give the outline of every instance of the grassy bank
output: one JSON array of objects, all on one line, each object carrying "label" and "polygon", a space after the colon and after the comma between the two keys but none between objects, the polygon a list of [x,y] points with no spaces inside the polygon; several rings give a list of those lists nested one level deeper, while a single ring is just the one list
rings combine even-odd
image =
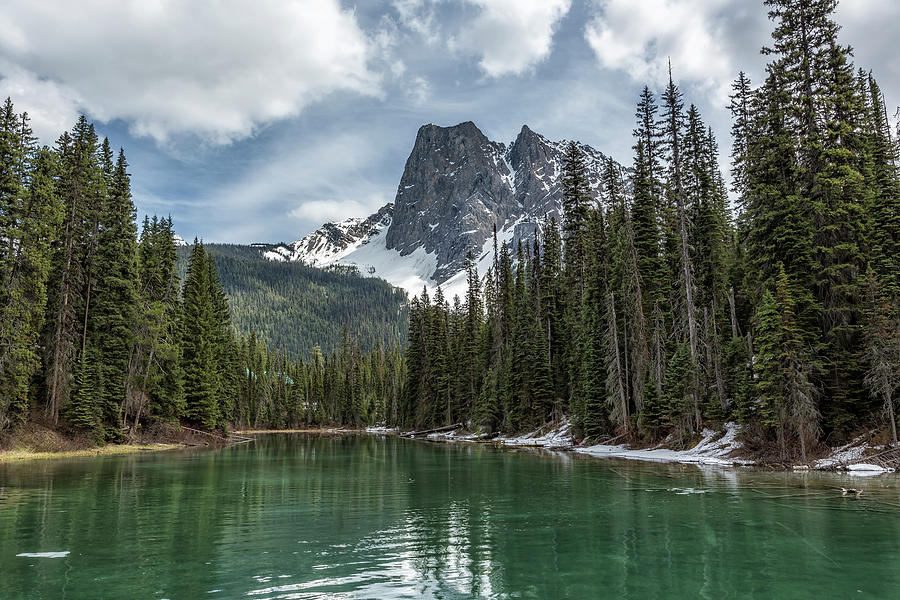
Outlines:
[{"label": "grassy bank", "polygon": [[125,443],[98,446],[95,439],[83,433],[38,422],[29,422],[11,430],[0,433],[0,463],[5,463],[28,460],[98,456],[107,456],[176,449],[199,444],[190,438],[190,433],[179,430],[176,426],[160,426],[148,431]]},{"label": "grassy bank", "polygon": [[37,451],[27,448],[22,448],[7,450],[0,450],[0,464],[18,461],[99,456],[109,456],[131,454],[143,452],[167,450],[185,448],[184,444],[112,444],[100,447],[72,450],[46,451]]}]

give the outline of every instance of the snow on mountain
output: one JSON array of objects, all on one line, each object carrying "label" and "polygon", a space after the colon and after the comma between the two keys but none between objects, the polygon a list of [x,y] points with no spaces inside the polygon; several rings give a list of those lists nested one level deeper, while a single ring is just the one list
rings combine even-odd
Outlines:
[{"label": "snow on mountain", "polygon": [[[473,123],[467,122],[451,127],[421,126],[400,182],[395,200],[367,218],[353,218],[325,224],[316,231],[291,244],[272,246],[264,255],[271,260],[299,260],[313,266],[343,265],[356,267],[362,275],[380,277],[412,294],[419,294],[426,284],[432,291],[439,283],[448,299],[466,294],[465,256],[472,251],[480,275],[484,275],[493,262],[493,230],[496,225],[498,245],[530,242],[544,216],[562,217],[561,178],[566,141],[552,142],[524,126],[514,142],[507,145],[488,140]],[[590,146],[579,144],[586,157],[587,175],[594,199],[600,199],[601,173],[607,157]]]}]

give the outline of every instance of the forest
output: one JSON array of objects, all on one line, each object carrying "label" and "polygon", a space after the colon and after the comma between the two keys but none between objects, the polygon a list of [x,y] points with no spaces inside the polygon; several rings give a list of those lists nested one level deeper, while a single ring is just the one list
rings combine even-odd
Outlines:
[{"label": "forest", "polygon": [[[93,125],[82,116],[70,132],[62,133],[53,148],[38,146],[31,131],[27,113],[18,114],[9,98],[0,109],[0,432],[29,420],[90,436],[95,442],[122,441],[141,432],[143,427],[157,422],[184,422],[210,430],[234,427],[286,427],[317,423],[367,424],[398,404],[403,364],[400,350],[383,350],[378,341],[400,332],[369,334],[372,349],[366,353],[348,329],[329,333],[340,341],[327,353],[312,345],[305,362],[289,358],[298,348],[280,344],[278,352],[270,351],[255,333],[241,336],[235,332],[232,304],[226,296],[215,259],[196,239],[181,276],[172,218],[145,218],[138,228],[125,151],[114,153],[108,139],[99,140]],[[334,279],[347,276],[324,274],[306,277],[306,282],[322,282],[313,292],[345,293],[344,314],[361,300],[349,292],[367,287],[350,282],[339,288]],[[399,293],[383,283],[373,285],[373,305],[399,312]],[[285,290],[275,285],[239,307],[266,315],[264,299]],[[248,268],[221,253],[227,280],[236,282]],[[285,332],[304,328],[303,315],[289,313],[281,319]],[[298,295],[298,308],[309,305]],[[310,321],[323,315],[311,311]]]},{"label": "forest", "polygon": [[671,78],[659,96],[645,87],[636,104],[632,169],[626,173],[610,160],[603,175],[603,202],[590,203],[583,158],[573,143],[569,148],[563,173],[565,221],[546,220],[534,245],[494,248],[494,263],[483,279],[470,267],[468,296],[451,307],[438,288],[431,298],[426,290],[412,301],[407,356],[408,382],[398,422],[416,428],[461,422],[483,431],[525,431],[569,417],[578,437],[687,445],[705,425],[736,420],[751,448],[768,449],[784,460],[803,460],[823,442],[836,446],[861,427],[878,427],[897,443],[895,395],[900,381],[900,188],[897,142],[893,139],[885,102],[873,73],[854,67],[851,49],[839,43],[834,0],[766,0],[774,28],[765,79],[757,86],[740,72],[731,94],[733,204],[718,162],[717,139]]},{"label": "forest", "polygon": [[[309,358],[312,348],[317,344],[324,353],[334,352],[341,343],[341,324],[345,324],[364,352],[381,347],[396,347],[404,344],[408,317],[408,300],[405,292],[380,279],[360,276],[355,271],[345,267],[326,269],[311,267],[298,261],[272,261],[265,258],[260,247],[222,244],[205,244],[206,250],[215,260],[220,281],[230,301],[234,326],[239,335],[246,336],[254,332],[271,347],[283,350],[294,359]],[[190,254],[190,247],[178,247],[179,273],[184,276]]]},{"label": "forest", "polygon": [[459,423],[482,433],[519,432],[569,420],[577,438],[688,445],[704,427],[738,421],[749,447],[805,462],[825,444],[835,446],[862,429],[876,428],[897,443],[895,395],[900,384],[900,176],[887,106],[873,73],[854,67],[851,48],[839,44],[834,0],[766,0],[774,27],[764,81],[755,84],[739,72],[731,94],[732,139],[730,191],[719,162],[719,144],[695,106],[687,104],[672,75],[660,95],[646,86],[636,102],[632,167],[624,169],[610,159],[605,168],[602,201],[593,203],[578,146],[569,146],[563,175],[564,219],[545,218],[533,243],[496,247],[489,272],[479,275],[470,256],[467,297],[450,299],[426,289],[409,303],[408,343],[401,347],[402,330],[378,325],[329,328],[326,347],[288,343],[285,331],[294,327],[313,340],[334,322],[372,301],[366,315],[395,310],[396,291],[345,284],[360,293],[335,310],[313,296],[329,287],[310,285],[303,297],[272,268],[262,268],[233,249],[208,247],[196,239],[179,268],[171,218],[147,218],[137,227],[124,151],[115,154],[84,117],[51,148],[37,146],[24,115],[6,100],[0,122],[0,430],[31,419],[93,433],[98,442],[122,439],[157,421],[179,421],[208,429],[382,424],[419,429]]}]

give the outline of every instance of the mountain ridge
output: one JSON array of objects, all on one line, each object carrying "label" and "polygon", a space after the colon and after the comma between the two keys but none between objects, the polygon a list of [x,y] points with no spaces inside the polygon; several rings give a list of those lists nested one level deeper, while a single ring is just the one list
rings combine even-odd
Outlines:
[{"label": "mountain ridge", "polygon": [[[552,142],[524,124],[515,140],[507,144],[489,140],[471,120],[449,127],[428,124],[420,127],[400,180],[395,199],[368,217],[355,217],[323,224],[320,228],[292,243],[274,245],[264,255],[271,260],[296,260],[312,266],[344,265],[356,267],[362,275],[380,277],[414,295],[427,285],[430,289],[440,284],[448,298],[466,293],[465,263],[467,253],[471,251],[482,276],[492,261],[493,231],[496,225],[498,243],[530,242],[541,220],[550,215],[562,220],[561,178],[566,140]],[[607,156],[586,144],[576,142],[585,156],[586,172],[594,201],[602,196],[601,173]]]}]

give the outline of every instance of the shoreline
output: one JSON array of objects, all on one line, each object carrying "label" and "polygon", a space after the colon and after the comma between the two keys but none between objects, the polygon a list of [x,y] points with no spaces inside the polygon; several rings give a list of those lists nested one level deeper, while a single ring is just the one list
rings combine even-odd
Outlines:
[{"label": "shoreline", "polygon": [[[126,455],[173,450],[182,450],[196,447],[200,445],[176,441],[154,442],[148,441],[131,443],[111,444],[100,446],[77,447],[58,450],[39,449],[47,444],[34,444],[37,448],[29,446],[27,442],[13,447],[0,449],[0,465],[27,461]],[[247,436],[270,434],[295,434],[300,433],[325,435],[330,434],[367,433],[364,429],[320,428],[307,428],[303,429],[276,429],[238,430],[230,433],[234,435]],[[64,444],[73,445],[72,440],[60,436]],[[51,435],[59,436],[58,432],[51,432]],[[216,436],[207,432],[199,432],[207,435]]]},{"label": "shoreline", "polygon": [[359,433],[369,433],[368,428],[349,428],[327,427],[319,428],[280,429],[252,429],[236,430],[229,432],[232,434],[246,436],[270,434],[336,434]]},{"label": "shoreline", "polygon": [[[762,463],[739,456],[742,444],[736,439],[741,429],[734,423],[725,423],[720,431],[704,430],[699,441],[688,450],[674,450],[665,446],[665,442],[649,448],[630,448],[624,444],[575,445],[570,435],[568,421],[550,430],[544,428],[516,436],[499,436],[487,439],[461,429],[437,432],[416,436],[398,429],[379,426],[358,428],[325,427],[289,429],[247,429],[231,431],[232,435],[245,436],[268,435],[289,434],[344,435],[348,434],[387,435],[422,441],[468,444],[488,444],[501,447],[538,449],[568,452],[589,458],[610,458],[633,461],[678,464],[692,464],[702,467],[737,468],[746,467],[786,472],[802,473],[812,471],[840,472],[860,476],[871,476],[898,472],[865,462],[865,450],[869,449],[868,445],[852,443],[832,450],[827,456],[813,461],[807,466],[794,468]],[[22,448],[0,450],[0,465],[24,461],[124,455],[186,449],[195,445],[179,442],[136,442],[78,449],[47,451]],[[854,458],[854,464],[848,464],[845,458]]]},{"label": "shoreline", "polygon": [[139,443],[135,444],[111,444],[99,447],[73,450],[49,451],[37,451],[29,449],[22,449],[0,450],[0,464],[13,463],[24,461],[74,458],[108,456],[115,456],[189,448],[188,444],[174,443],[158,443],[152,444]]},{"label": "shoreline", "polygon": [[813,461],[809,465],[789,467],[759,462],[739,456],[743,444],[737,439],[741,427],[734,422],[724,423],[722,429],[714,431],[705,428],[698,443],[686,450],[674,450],[665,446],[665,442],[649,448],[630,448],[624,444],[617,445],[601,444],[580,446],[575,444],[569,434],[569,424],[565,423],[547,432],[545,428],[517,436],[501,436],[491,439],[483,439],[473,433],[460,433],[456,430],[429,434],[415,437],[399,430],[381,427],[366,428],[366,432],[372,434],[391,435],[427,441],[450,443],[487,443],[497,446],[562,451],[592,458],[611,458],[634,461],[675,464],[692,464],[701,467],[736,468],[744,467],[784,472],[803,473],[813,471],[843,473],[860,477],[867,477],[898,472],[873,464],[866,463],[865,451],[871,448],[858,439],[842,447],[832,448],[827,456]]}]

